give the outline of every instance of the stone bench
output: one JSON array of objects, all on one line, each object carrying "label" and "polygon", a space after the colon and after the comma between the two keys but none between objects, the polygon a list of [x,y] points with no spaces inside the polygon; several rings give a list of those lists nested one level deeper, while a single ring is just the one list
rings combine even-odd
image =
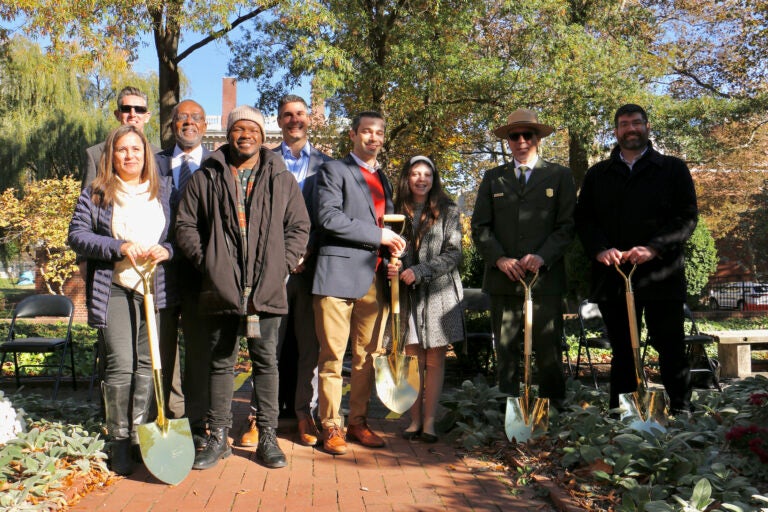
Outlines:
[{"label": "stone bench", "polygon": [[768,329],[754,330],[710,331],[705,334],[713,336],[718,344],[718,356],[721,371],[720,378],[743,378],[752,375],[752,364],[751,351],[753,345],[768,344]]}]

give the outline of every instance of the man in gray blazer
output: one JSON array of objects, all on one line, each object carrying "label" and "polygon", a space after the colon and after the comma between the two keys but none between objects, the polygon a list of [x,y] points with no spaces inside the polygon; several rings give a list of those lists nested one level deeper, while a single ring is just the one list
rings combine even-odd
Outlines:
[{"label": "man in gray blazer", "polygon": [[[186,365],[182,384],[178,345],[178,328],[181,323],[188,358],[194,353],[194,347],[206,346],[207,340],[203,315],[197,314],[197,301],[200,289],[201,275],[183,255],[174,262],[168,278],[173,279],[180,296],[177,305],[161,310],[159,319],[160,347],[167,407],[170,418],[179,418],[188,415],[198,446],[204,437],[204,426],[201,422],[205,414],[204,405],[199,399],[200,393],[188,393],[186,401],[182,388],[195,387],[200,380],[200,375],[190,375],[190,365]],[[204,109],[196,101],[184,100],[177,104],[172,113],[173,127],[176,142],[174,146],[155,155],[159,175],[172,177],[175,191],[172,201],[172,210],[175,211],[186,184],[210,153],[201,143],[207,127]]]},{"label": "man in gray blazer", "polygon": [[[367,426],[368,404],[374,381],[373,357],[379,350],[383,328],[388,311],[385,293],[386,273],[385,250],[399,254],[405,247],[405,241],[393,231],[382,226],[383,214],[393,212],[392,190],[376,159],[384,143],[385,123],[380,113],[368,111],[355,115],[349,135],[353,145],[352,151],[346,158],[325,163],[317,177],[317,225],[319,232],[317,263],[313,284],[315,323],[320,346],[318,366],[319,376],[319,414],[324,432],[323,448],[329,453],[339,455],[347,452],[346,437],[369,447],[381,447],[385,442]],[[346,434],[342,431],[339,411],[342,393],[342,363],[348,340],[352,346],[352,364],[349,419]]]},{"label": "man in gray blazer", "polygon": [[[280,415],[296,415],[298,422],[299,443],[308,446],[314,446],[318,441],[319,435],[314,419],[317,402],[317,377],[318,343],[314,327],[314,315],[312,307],[312,288],[317,250],[315,246],[316,232],[314,224],[314,198],[318,170],[323,163],[332,159],[320,151],[309,142],[307,133],[310,123],[307,104],[303,98],[295,95],[285,95],[278,102],[277,124],[282,130],[283,140],[273,151],[282,156],[287,168],[298,181],[312,223],[308,245],[302,261],[292,270],[286,285],[289,313],[281,319],[278,343],[279,401]],[[240,439],[240,446],[258,446],[258,427],[256,423],[255,400],[252,396],[251,407],[253,412],[248,419],[248,425]],[[248,338],[249,346],[260,341],[256,338]]]},{"label": "man in gray blazer", "polygon": [[[148,108],[148,96],[136,87],[126,86],[118,93],[117,102],[117,107],[114,114],[120,125],[131,124],[135,125],[139,130],[143,132],[144,127],[151,117],[151,113]],[[93,181],[97,174],[99,161],[104,150],[104,143],[103,141],[86,149],[83,161],[83,173],[81,186],[82,190]],[[159,153],[160,149],[152,145],[153,154]]]},{"label": "man in gray blazer", "polygon": [[510,395],[519,395],[521,351],[523,338],[523,314],[524,292],[519,280],[530,279],[531,273],[539,271],[540,275],[533,289],[533,346],[538,373],[540,396],[550,398],[553,406],[560,408],[566,394],[560,347],[562,328],[562,295],[566,289],[564,255],[574,236],[574,211],[576,200],[575,186],[569,168],[542,160],[538,155],[539,141],[554,131],[552,127],[539,123],[534,111],[520,109],[509,115],[507,124],[493,131],[497,137],[508,140],[514,161],[485,172],[479,188],[471,223],[473,241],[485,262],[484,288],[491,296],[492,321],[497,348],[499,390]]}]

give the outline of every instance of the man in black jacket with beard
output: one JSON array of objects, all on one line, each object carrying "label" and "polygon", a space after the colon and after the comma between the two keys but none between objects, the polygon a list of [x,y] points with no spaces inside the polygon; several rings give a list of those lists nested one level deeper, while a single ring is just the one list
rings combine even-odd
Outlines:
[{"label": "man in black jacket with beard", "polygon": [[653,148],[648,138],[650,127],[646,113],[639,105],[627,104],[618,109],[614,117],[617,143],[609,158],[588,169],[578,200],[575,215],[577,231],[588,256],[592,261],[592,283],[591,300],[598,303],[611,341],[613,355],[610,382],[610,408],[618,407],[618,395],[637,390],[625,297],[625,284],[613,265],[623,265],[625,272],[637,265],[633,280],[638,322],[644,313],[650,341],[658,352],[662,380],[670,400],[672,414],[689,414],[691,406],[690,368],[684,351],[684,327],[683,304],[686,298],[683,250],[697,223],[697,205],[694,185],[688,168],[682,160],[661,154]]},{"label": "man in black jacket with beard", "polygon": [[229,113],[227,127],[228,144],[215,151],[192,176],[184,191],[177,215],[177,244],[184,254],[203,275],[198,310],[207,316],[208,335],[207,346],[188,348],[186,364],[195,364],[195,374],[208,381],[208,437],[203,450],[196,453],[193,469],[206,469],[215,466],[219,459],[229,456],[228,433],[232,423],[233,374],[241,336],[260,339],[251,350],[259,437],[256,456],[261,463],[270,468],[285,467],[286,459],[276,440],[278,412],[278,377],[276,353],[280,320],[288,311],[285,282],[290,270],[296,267],[307,245],[310,222],[299,186],[279,156],[262,146],[265,136],[263,114],[251,106],[239,106]]}]

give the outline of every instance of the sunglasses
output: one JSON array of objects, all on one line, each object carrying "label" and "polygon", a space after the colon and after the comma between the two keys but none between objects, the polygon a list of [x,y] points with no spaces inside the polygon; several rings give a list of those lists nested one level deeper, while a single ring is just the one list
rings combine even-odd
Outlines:
[{"label": "sunglasses", "polygon": [[529,131],[525,131],[527,132],[521,132],[509,133],[508,136],[509,140],[514,141],[512,142],[517,141],[521,137],[526,141],[530,141],[534,135],[534,133]]},{"label": "sunglasses", "polygon": [[133,110],[138,114],[144,114],[148,112],[148,108],[146,106],[126,105],[119,105],[118,110],[122,113],[128,114]]}]

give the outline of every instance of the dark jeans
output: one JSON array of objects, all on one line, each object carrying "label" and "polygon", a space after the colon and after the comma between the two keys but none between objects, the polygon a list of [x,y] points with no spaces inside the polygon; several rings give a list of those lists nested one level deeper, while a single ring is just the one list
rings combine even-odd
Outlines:
[{"label": "dark jeans", "polygon": [[265,427],[278,428],[278,394],[279,380],[277,362],[277,352],[278,336],[281,319],[280,315],[259,314],[259,326],[261,337],[257,338],[248,338],[248,346],[252,367],[253,391],[252,401],[256,422],[259,427]]},{"label": "dark jeans", "polygon": [[[238,335],[241,317],[237,315],[212,315],[207,317],[208,327],[208,352],[199,354],[200,360],[196,364],[202,371],[194,378],[208,381],[207,423],[211,429],[224,427],[230,428],[232,424],[231,402],[233,397],[234,379],[234,366],[239,348]],[[190,354],[189,358],[198,358]],[[203,369],[203,363],[207,363]]]},{"label": "dark jeans", "polygon": [[[534,297],[533,304],[532,333],[532,349],[535,356],[533,360],[538,371],[539,396],[554,399],[563,399],[565,395],[565,382],[562,364],[561,342],[562,324],[562,298],[558,295]],[[523,352],[524,327],[523,298],[515,296],[493,295],[491,299],[491,310],[498,362],[498,375],[499,391],[514,396],[520,396],[520,385],[524,376],[522,369],[524,363]]]},{"label": "dark jeans", "polygon": [[[653,346],[659,354],[659,362],[662,381],[670,401],[670,407],[674,410],[688,410],[690,406],[691,392],[689,363],[685,353],[683,304],[679,301],[648,301],[636,300],[636,310],[639,324],[644,314],[649,336]],[[610,385],[610,408],[618,407],[618,394],[634,392],[637,388],[637,382],[631,343],[627,310],[625,300],[602,302],[598,304],[611,342],[612,354]]]},{"label": "dark jeans", "polygon": [[104,383],[114,386],[131,384],[134,373],[146,375],[152,375],[152,371],[143,304],[143,295],[112,283],[107,314],[107,327],[102,330],[104,346]]}]

